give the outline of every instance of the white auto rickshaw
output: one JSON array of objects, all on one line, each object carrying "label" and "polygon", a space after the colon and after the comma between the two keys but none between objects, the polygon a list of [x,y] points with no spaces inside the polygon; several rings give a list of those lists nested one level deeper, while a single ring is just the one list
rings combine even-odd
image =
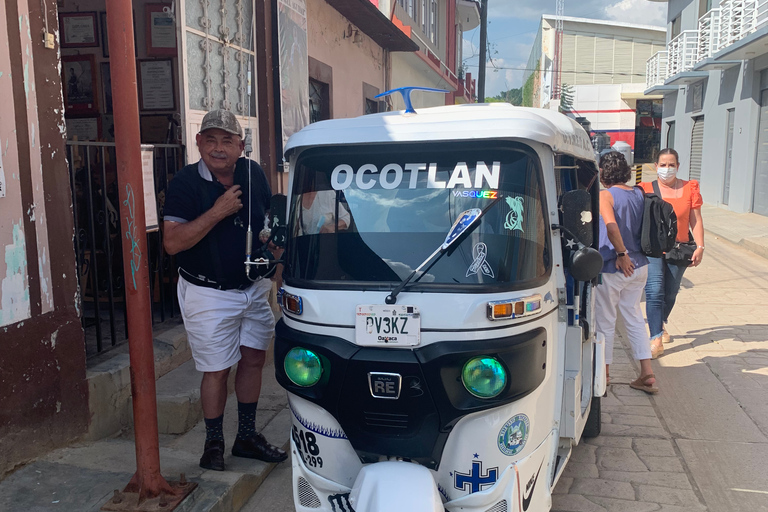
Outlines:
[{"label": "white auto rickshaw", "polygon": [[290,166],[284,280],[281,296],[283,315],[276,328],[275,364],[278,381],[288,391],[292,422],[293,491],[296,511],[406,512],[410,511],[535,512],[550,511],[552,491],[581,435],[596,436],[600,430],[600,398],[605,392],[604,342],[595,332],[593,291],[603,261],[597,252],[598,173],[588,135],[580,125],[558,112],[499,104],[466,104],[318,122],[291,136],[284,151]]}]

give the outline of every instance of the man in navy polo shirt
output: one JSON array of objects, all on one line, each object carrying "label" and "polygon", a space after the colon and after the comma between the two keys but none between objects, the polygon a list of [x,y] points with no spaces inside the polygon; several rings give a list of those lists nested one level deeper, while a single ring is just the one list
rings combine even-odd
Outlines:
[{"label": "man in navy polo shirt", "polygon": [[[240,157],[244,147],[241,127],[234,114],[223,109],[207,113],[195,140],[202,160],[182,168],[169,183],[164,210],[164,247],[169,254],[175,254],[179,270],[178,299],[196,369],[204,373],[201,385],[201,398],[206,428],[206,439],[200,467],[221,471],[225,470],[224,459],[223,415],[227,397],[227,379],[232,366],[239,362],[234,385],[238,401],[238,432],[232,450],[232,455],[279,463],[288,457],[284,451],[270,444],[255,428],[255,417],[266,350],[273,336],[274,318],[267,299],[272,283],[267,279],[249,280],[244,268],[248,212],[252,211],[252,224],[261,227],[272,195],[263,170],[257,163]],[[249,169],[251,173],[251,209],[248,204]]]}]

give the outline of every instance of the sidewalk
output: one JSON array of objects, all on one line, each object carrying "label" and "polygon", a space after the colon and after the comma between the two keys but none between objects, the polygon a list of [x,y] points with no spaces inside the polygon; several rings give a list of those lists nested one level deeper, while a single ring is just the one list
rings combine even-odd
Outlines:
[{"label": "sidewalk", "polygon": [[740,214],[715,206],[706,204],[701,207],[705,230],[708,235],[713,235],[738,245],[764,258],[768,258],[768,217],[750,213]]},{"label": "sidewalk", "polygon": [[[115,489],[122,490],[130,480],[136,467],[135,448],[132,431],[118,437],[92,442],[79,443],[53,452],[18,470],[0,483],[0,511],[46,512],[50,511],[73,512],[97,512],[113,495]],[[239,510],[257,489],[275,465],[254,460],[232,457],[229,453],[237,427],[236,398],[230,394],[225,413],[224,428],[227,450],[225,457],[227,471],[221,472],[204,470],[198,466],[205,437],[205,423],[201,422],[184,435],[160,435],[160,465],[162,474],[166,480],[178,480],[183,472],[187,480],[198,484],[198,488],[175,510],[181,512],[229,512]],[[275,382],[273,365],[264,368],[263,386],[256,418],[257,426],[272,443],[287,449],[290,426],[290,417],[285,391]]]}]

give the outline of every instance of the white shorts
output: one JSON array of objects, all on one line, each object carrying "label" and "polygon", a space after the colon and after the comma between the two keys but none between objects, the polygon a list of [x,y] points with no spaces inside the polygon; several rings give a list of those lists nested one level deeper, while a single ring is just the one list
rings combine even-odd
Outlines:
[{"label": "white shorts", "polygon": [[272,339],[275,319],[267,299],[273,283],[268,279],[261,279],[245,290],[220,290],[195,285],[179,276],[177,289],[179,304],[193,358],[198,372],[217,372],[231,367],[241,359],[240,347],[243,346],[266,351]]}]

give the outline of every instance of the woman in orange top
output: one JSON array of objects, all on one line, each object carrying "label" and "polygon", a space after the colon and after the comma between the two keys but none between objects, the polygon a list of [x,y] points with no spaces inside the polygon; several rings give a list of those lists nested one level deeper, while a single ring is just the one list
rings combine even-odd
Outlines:
[{"label": "woman in orange top", "polygon": [[[697,180],[684,181],[676,177],[679,166],[679,155],[674,149],[668,148],[660,152],[656,163],[659,187],[663,199],[673,206],[677,219],[678,231],[677,242],[689,242],[689,228],[697,245],[690,264],[694,267],[700,265],[704,251],[704,230],[701,209],[703,201]],[[664,352],[662,342],[669,342],[670,338],[664,326],[674,305],[686,266],[672,263],[663,258],[649,258],[648,275],[645,291],[646,295],[646,314],[650,331],[652,356],[656,358]],[[644,182],[639,185],[647,192],[653,193],[653,182]]]}]

